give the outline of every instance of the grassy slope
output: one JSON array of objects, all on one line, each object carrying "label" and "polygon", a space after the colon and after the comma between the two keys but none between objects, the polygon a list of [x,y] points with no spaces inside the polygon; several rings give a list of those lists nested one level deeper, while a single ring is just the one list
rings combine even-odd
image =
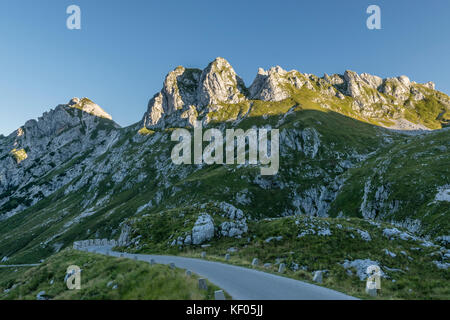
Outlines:
[{"label": "grassy slope", "polygon": [[[363,197],[365,183],[370,179],[373,185],[379,186],[383,185],[389,187],[390,193],[386,203],[401,200],[400,210],[394,213],[386,207],[379,210],[378,215],[388,220],[418,219],[422,221],[423,234],[446,235],[450,229],[450,220],[447,216],[450,212],[450,203],[443,201],[435,201],[435,197],[439,187],[450,184],[450,130],[424,135],[408,138],[404,143],[400,143],[378,154],[370,159],[359,168],[351,169],[348,173],[349,178],[333,204],[331,213],[335,216],[341,211],[348,216],[361,216],[360,209]],[[375,201],[376,188],[369,193],[369,199]]]},{"label": "grassy slope", "polygon": [[[153,167],[155,159],[161,155],[170,156],[171,143],[157,141],[157,147],[147,147],[145,139],[153,139],[154,135],[143,137],[143,142],[132,142],[130,133],[126,133],[118,144],[127,144],[126,156],[132,156],[141,150],[144,163],[142,170],[149,176],[146,180],[133,186],[128,191],[121,190],[133,177],[128,177],[121,183],[114,185],[109,175],[100,185],[95,200],[98,200],[114,190],[114,197],[104,205],[95,207],[95,214],[84,219],[79,224],[75,224],[67,230],[63,225],[80,214],[80,204],[93,195],[86,187],[64,196],[65,187],[30,208],[0,223],[0,233],[2,237],[0,244],[0,255],[12,257],[15,263],[36,262],[52,253],[53,249],[52,245],[58,243],[69,245],[74,241],[80,239],[100,237],[110,237],[121,221],[133,215],[139,207],[154,199],[158,191],[163,192],[164,196],[160,204],[146,210],[141,213],[158,212],[170,206],[181,206],[188,201],[192,203],[207,202],[211,200],[232,201],[235,193],[247,188],[255,194],[253,204],[242,208],[247,214],[257,216],[279,216],[286,207],[291,208],[291,204],[287,199],[288,193],[280,189],[266,190],[239,178],[244,175],[253,180],[260,173],[257,167],[242,167],[231,172],[223,166],[206,166],[200,170],[190,172],[186,178],[180,180],[175,173],[170,179],[181,191],[174,194],[171,189],[165,190],[158,186],[157,176]],[[325,112],[306,110],[287,117],[284,127],[292,127],[296,122],[299,129],[313,126],[323,137],[323,145],[334,144],[336,150],[343,152],[353,150],[363,153],[372,152],[380,142],[376,127],[356,121],[333,112]],[[279,180],[287,180],[292,177],[288,169],[292,167],[298,167],[300,171],[306,165],[325,168],[326,175],[331,174],[335,166],[333,154],[324,149],[321,159],[312,160],[301,154],[294,154],[293,158],[282,160]],[[62,175],[74,162],[68,164],[49,174],[48,177]],[[299,177],[297,183],[313,185],[321,181],[322,177],[307,180]],[[249,126],[260,120],[257,116],[242,125]],[[282,116],[278,116],[267,121],[278,121]],[[222,192],[224,185],[230,189],[227,193]],[[101,161],[108,158],[107,154],[97,160]],[[171,133],[157,133],[164,136],[169,137]],[[61,234],[47,243],[53,236]],[[72,159],[78,161],[83,157]],[[117,152],[113,149],[111,153]]]},{"label": "grassy slope", "polygon": [[[367,154],[376,150],[382,146],[383,139],[378,128],[372,125],[354,120],[335,112],[301,108],[290,115],[285,117],[280,129],[298,129],[313,128],[320,134],[321,144],[317,157],[313,159],[300,151],[293,151],[285,157],[280,158],[280,171],[276,177],[266,177],[267,180],[275,180],[283,182],[294,182],[301,185],[303,189],[320,185],[340,174],[335,171],[338,162],[336,156],[354,153]],[[185,191],[171,197],[171,203],[177,202],[178,198],[180,204],[185,203],[182,199],[188,196],[191,203],[207,202],[213,200],[233,202],[235,194],[246,188],[253,194],[252,204],[241,207],[249,216],[260,217],[271,217],[278,216],[286,210],[296,209],[291,205],[290,194],[287,190],[275,187],[268,190],[263,190],[253,182],[260,174],[259,168],[254,166],[242,167],[237,169],[228,170],[237,166],[229,166],[212,165],[195,172],[183,180],[177,181],[176,185]],[[255,125],[269,124],[275,126],[283,117],[285,111],[296,105],[285,106],[280,114],[264,119],[256,114],[267,111],[258,111],[257,106],[252,108],[256,115],[244,120],[238,125],[245,130]],[[316,176],[312,177],[308,175],[313,169],[320,173]],[[296,174],[291,174],[294,169]],[[228,192],[223,192],[225,187]]]},{"label": "grassy slope", "polygon": [[[214,291],[220,289],[209,283],[207,291],[198,289],[198,279],[197,275],[186,276],[184,270],[178,269],[171,270],[168,266],[156,265],[151,266],[147,263],[128,259],[109,257],[101,255],[76,251],[67,249],[51,257],[40,266],[32,268],[18,269],[17,273],[10,269],[0,269],[0,299],[19,299],[34,300],[39,292],[44,291],[47,298],[58,300],[95,300],[99,299],[108,300],[122,299],[139,300],[209,300],[214,299]],[[68,290],[64,281],[66,270],[69,265],[78,265],[81,269],[81,290]],[[10,288],[9,292],[3,291]]]}]

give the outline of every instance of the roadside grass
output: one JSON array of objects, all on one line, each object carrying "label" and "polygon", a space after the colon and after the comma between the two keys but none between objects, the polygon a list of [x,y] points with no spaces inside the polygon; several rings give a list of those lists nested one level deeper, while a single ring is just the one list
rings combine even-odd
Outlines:
[{"label": "roadside grass", "polygon": [[[161,265],[151,265],[145,262],[122,258],[118,258],[96,254],[77,251],[70,249],[66,249],[61,252],[52,256],[41,265],[37,267],[23,269],[19,272],[0,270],[0,299],[7,300],[35,300],[38,293],[44,290],[46,298],[54,300],[214,300],[214,292],[220,288],[208,282],[208,290],[199,290],[198,285],[198,276],[194,274],[190,276],[185,275],[185,271],[180,269],[171,269],[167,266]],[[78,265],[81,269],[81,290],[68,290],[64,281],[66,270],[71,265]],[[230,295],[225,294],[229,300]]]}]

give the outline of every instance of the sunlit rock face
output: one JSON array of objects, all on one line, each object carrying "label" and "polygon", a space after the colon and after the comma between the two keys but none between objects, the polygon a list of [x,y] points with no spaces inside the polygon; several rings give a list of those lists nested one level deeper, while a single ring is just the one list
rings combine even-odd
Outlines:
[{"label": "sunlit rock face", "polygon": [[197,114],[212,105],[223,102],[228,103],[237,103],[245,100],[245,86],[243,81],[236,74],[234,70],[228,62],[222,58],[217,58],[203,70],[195,69],[187,69],[181,66],[170,72],[165,79],[162,90],[158,93],[150,100],[146,114],[144,116],[143,125],[148,128],[158,128],[165,127],[166,124],[177,125],[191,125],[195,120]]}]

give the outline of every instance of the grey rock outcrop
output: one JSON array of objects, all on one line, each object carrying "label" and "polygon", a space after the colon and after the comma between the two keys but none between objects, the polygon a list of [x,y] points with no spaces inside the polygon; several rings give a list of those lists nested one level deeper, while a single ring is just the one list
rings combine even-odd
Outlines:
[{"label": "grey rock outcrop", "polygon": [[314,274],[313,281],[318,283],[322,283],[323,281],[323,272],[321,271],[316,271]]},{"label": "grey rock outcrop", "polygon": [[411,83],[408,77],[404,76],[399,76],[401,77],[393,78],[389,78],[385,80],[382,88],[382,92],[388,95],[390,95],[394,97],[399,101],[404,101],[409,98],[409,97],[411,90]]},{"label": "grey rock outcrop", "polygon": [[219,228],[221,235],[225,237],[239,237],[246,233],[248,230],[246,219],[242,210],[239,209],[228,203],[223,202],[218,205],[223,212],[222,217],[229,219],[229,220],[222,223]]},{"label": "grey rock outcrop", "polygon": [[119,237],[118,242],[119,246],[126,246],[130,241],[131,232],[131,228],[129,225],[125,224],[122,225],[121,233]]},{"label": "grey rock outcrop", "polygon": [[313,89],[313,87],[309,81],[305,76],[294,70],[288,72],[279,66],[270,68],[267,72],[261,68],[258,69],[258,73],[253,83],[249,88],[249,94],[251,99],[267,101],[280,101],[290,97],[289,85],[297,89],[301,89],[305,84],[309,89]]},{"label": "grey rock outcrop", "polygon": [[203,106],[207,106],[213,104],[217,104],[221,102],[233,103],[237,103],[245,100],[245,85],[241,78],[237,76],[234,70],[228,62],[224,59],[219,57],[209,64],[207,68],[202,73],[197,94],[198,105]]},{"label": "grey rock outcrop", "polygon": [[194,245],[198,245],[210,240],[214,237],[214,222],[212,218],[209,214],[201,214],[198,218],[193,229],[192,230],[192,242]]}]

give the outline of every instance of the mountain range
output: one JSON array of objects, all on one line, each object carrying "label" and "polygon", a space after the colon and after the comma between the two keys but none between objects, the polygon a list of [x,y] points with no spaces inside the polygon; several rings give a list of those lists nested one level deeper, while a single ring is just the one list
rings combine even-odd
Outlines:
[{"label": "mountain range", "polygon": [[[75,98],[45,113],[36,120],[30,120],[8,136],[0,136],[0,260],[18,263],[31,263],[49,257],[78,240],[103,238],[124,240],[130,250],[189,250],[205,244],[245,240],[248,244],[261,230],[260,224],[280,222],[306,218],[333,224],[333,228],[344,223],[354,224],[348,228],[366,232],[355,227],[368,223],[381,225],[380,237],[406,237],[406,241],[418,241],[439,251],[439,257],[426,262],[440,270],[448,268],[450,233],[450,97],[436,90],[433,82],[419,84],[404,76],[383,79],[366,73],[358,74],[352,71],[319,77],[294,70],[287,71],[278,66],[265,70],[260,68],[252,84],[248,87],[224,58],[216,58],[203,70],[178,67],[166,76],[161,90],[151,98],[142,119],[133,125],[121,128],[103,109],[87,98]],[[193,129],[194,121],[201,121],[206,129],[213,127],[223,131],[229,128],[271,128],[280,130],[280,169],[276,176],[261,176],[257,165],[174,165],[170,157],[172,148],[171,133],[175,128]],[[326,227],[301,230],[318,235]],[[274,237],[285,227],[281,226],[271,228]],[[387,236],[384,230],[397,230]],[[349,258],[344,253],[339,262]]]}]

